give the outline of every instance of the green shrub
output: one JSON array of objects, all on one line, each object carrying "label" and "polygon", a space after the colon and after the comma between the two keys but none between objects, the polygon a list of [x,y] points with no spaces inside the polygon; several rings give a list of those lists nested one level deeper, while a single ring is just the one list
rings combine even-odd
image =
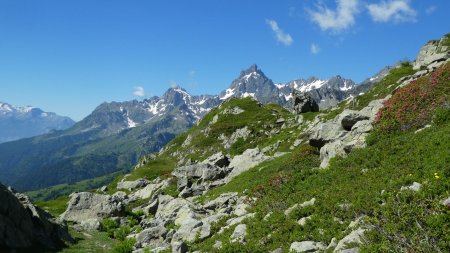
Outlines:
[{"label": "green shrub", "polygon": [[127,226],[122,226],[117,229],[114,233],[114,238],[115,238],[121,241],[125,240],[126,236],[129,234],[130,234],[131,229],[130,226],[126,225]]},{"label": "green shrub", "polygon": [[119,223],[116,221],[109,218],[105,219],[100,222],[100,230],[106,232],[107,232],[108,236],[112,238],[114,238],[114,233],[116,228],[117,229],[119,227]]},{"label": "green shrub", "polygon": [[135,243],[135,239],[126,239],[113,248],[112,251],[114,253],[130,253],[133,251],[133,247]]}]

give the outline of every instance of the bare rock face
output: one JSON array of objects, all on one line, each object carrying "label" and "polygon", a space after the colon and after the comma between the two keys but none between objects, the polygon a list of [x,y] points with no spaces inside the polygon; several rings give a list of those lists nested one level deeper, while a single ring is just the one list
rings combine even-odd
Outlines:
[{"label": "bare rock face", "polygon": [[65,226],[56,223],[51,215],[31,203],[27,196],[19,193],[15,193],[0,183],[0,252],[5,252],[36,247],[42,247],[54,250],[63,246],[65,241],[68,242],[73,241]]},{"label": "bare rock face", "polygon": [[448,47],[443,44],[444,40],[449,39],[450,35],[445,35],[441,40],[437,40],[431,41],[422,47],[413,65],[413,70],[418,70],[422,68],[426,68],[436,62],[444,61],[450,58],[450,52]]},{"label": "bare rock face", "polygon": [[292,92],[293,100],[293,108],[294,112],[300,114],[300,113],[311,112],[317,112],[319,111],[319,107],[317,103],[312,97],[311,95],[295,90]]}]

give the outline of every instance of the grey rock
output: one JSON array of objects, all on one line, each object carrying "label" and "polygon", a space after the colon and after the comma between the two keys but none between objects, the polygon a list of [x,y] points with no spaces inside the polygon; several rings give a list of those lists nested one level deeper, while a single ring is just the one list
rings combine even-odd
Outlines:
[{"label": "grey rock", "polygon": [[282,248],[278,248],[274,250],[269,253],[283,253]]},{"label": "grey rock", "polygon": [[401,191],[408,190],[414,191],[416,192],[420,190],[422,186],[423,185],[417,182],[413,182],[413,184],[409,186],[403,186],[401,187]]},{"label": "grey rock", "polygon": [[152,183],[147,185],[143,188],[129,195],[129,198],[132,199],[146,199],[150,198],[156,194],[158,192],[163,189],[167,187],[170,183],[168,180],[163,180],[165,181],[156,181]]},{"label": "grey rock", "polygon": [[236,106],[237,107],[228,108],[223,111],[222,114],[230,114],[237,115],[242,113],[246,111],[242,109],[241,108]]},{"label": "grey rock", "polygon": [[448,197],[448,198],[441,201],[441,204],[445,206],[450,206],[450,197]]},{"label": "grey rock", "polygon": [[325,144],[335,140],[345,135],[346,131],[342,128],[340,124],[336,123],[337,122],[329,121],[331,122],[321,123],[316,127],[312,129],[312,132],[309,137],[309,141],[310,145],[315,147],[322,148]]},{"label": "grey rock", "polygon": [[349,234],[339,241],[336,247],[333,252],[342,252],[347,246],[345,245],[350,244],[362,244],[363,242],[363,237],[366,230],[361,228],[357,228],[359,229],[353,231]]},{"label": "grey rock", "polygon": [[171,245],[172,249],[172,253],[187,253],[188,251],[188,247],[186,243],[181,241],[172,241]]},{"label": "grey rock", "polygon": [[156,226],[146,229],[145,229],[139,233],[136,237],[136,241],[135,246],[137,247],[156,246],[164,241],[164,239],[168,231],[167,230],[164,226]]},{"label": "grey rock", "polygon": [[299,219],[297,223],[301,226],[302,226],[306,225],[307,221],[312,219],[312,216],[306,216],[308,217],[303,217],[300,219]]},{"label": "grey rock", "polygon": [[2,184],[0,184],[0,249],[8,248],[13,249],[31,249],[35,246],[42,246],[46,248],[55,250],[63,246],[65,241],[69,242],[73,241],[65,226],[55,222],[52,216],[33,204],[26,195],[13,192]]},{"label": "grey rock", "polygon": [[308,112],[315,112],[319,111],[319,106],[312,96],[310,94],[301,92],[296,90],[293,90],[292,94],[293,100],[293,111],[298,114]]},{"label": "grey rock", "polygon": [[240,224],[236,226],[231,236],[230,237],[231,241],[234,242],[245,243],[245,238],[247,229],[247,225],[245,224]]},{"label": "grey rock", "polygon": [[225,180],[227,182],[231,181],[231,179],[238,175],[263,162],[272,159],[272,158],[263,154],[259,149],[260,148],[257,148],[253,149],[248,149],[245,151],[240,155],[235,156],[232,160],[229,166],[232,170],[229,174]]},{"label": "grey rock", "polygon": [[315,252],[320,250],[324,250],[326,249],[326,245],[325,244],[321,242],[307,241],[304,241],[300,242],[293,242],[290,247],[290,252]]},{"label": "grey rock", "polygon": [[208,202],[203,205],[203,208],[211,210],[214,210],[227,207],[236,202],[238,194],[235,192],[232,192],[228,193],[224,193],[220,195],[220,196],[213,200]]},{"label": "grey rock", "polygon": [[341,124],[344,129],[348,131],[350,131],[355,124],[360,121],[364,120],[368,120],[370,118],[366,115],[363,115],[356,111],[345,109],[340,115],[341,120]]},{"label": "grey rock", "polygon": [[443,42],[445,38],[440,39],[442,40],[435,41],[431,41],[424,45],[420,50],[415,62],[414,61],[413,68],[414,70],[418,70],[431,64],[435,62],[445,61],[446,60],[450,58],[449,48],[443,44]]},{"label": "grey rock", "polygon": [[108,188],[105,184],[105,186],[102,186],[100,189],[101,192],[105,192],[109,189]]},{"label": "grey rock", "polygon": [[119,216],[124,215],[125,210],[120,198],[115,196],[105,195],[88,192],[83,192],[79,193],[73,193],[67,207],[66,211],[60,216],[62,220],[66,221],[70,221],[78,223],[82,223],[88,220],[101,219],[114,216]]},{"label": "grey rock", "polygon": [[222,246],[222,242],[220,241],[215,241],[214,245],[213,243],[213,248],[218,249],[220,249]]},{"label": "grey rock", "polygon": [[298,205],[302,208],[310,206],[313,206],[315,204],[316,198],[313,198],[309,200],[304,202],[302,204]]},{"label": "grey rock", "polygon": [[215,154],[214,154],[203,161],[202,163],[207,163],[223,168],[228,166],[230,162],[229,158],[222,153],[223,152],[219,152]]},{"label": "grey rock", "polygon": [[117,184],[117,189],[122,189],[133,190],[137,188],[141,188],[149,184],[150,182],[147,180],[142,178],[134,181],[122,181]]}]

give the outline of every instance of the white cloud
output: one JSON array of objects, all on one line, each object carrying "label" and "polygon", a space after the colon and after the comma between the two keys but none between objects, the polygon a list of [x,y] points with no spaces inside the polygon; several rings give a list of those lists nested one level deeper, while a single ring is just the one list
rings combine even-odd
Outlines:
[{"label": "white cloud", "polygon": [[431,5],[433,6],[429,6],[425,11],[426,14],[429,15],[435,12],[437,8],[435,5]]},{"label": "white cloud", "polygon": [[266,22],[270,27],[275,34],[277,41],[278,41],[287,46],[290,46],[293,42],[293,40],[290,34],[286,33],[280,28],[275,20],[266,20]]},{"label": "white cloud", "polygon": [[313,22],[319,25],[322,30],[325,31],[329,30],[337,33],[342,31],[354,25],[355,23],[355,16],[359,11],[359,4],[358,0],[336,0],[337,4],[337,10],[332,10],[323,5],[318,5],[318,10],[316,11],[309,10],[309,13]]},{"label": "white cloud", "polygon": [[320,48],[317,44],[313,43],[312,42],[310,49],[311,53],[314,54],[318,54],[320,52]]},{"label": "white cloud", "polygon": [[143,97],[145,96],[145,92],[143,87],[141,86],[135,86],[134,88],[133,95],[139,97]]},{"label": "white cloud", "polygon": [[406,22],[410,21],[414,22],[416,17],[417,13],[414,9],[409,6],[409,0],[391,0],[387,1],[383,1],[378,4],[370,4],[366,6],[374,22],[387,22],[391,21],[400,22]]}]

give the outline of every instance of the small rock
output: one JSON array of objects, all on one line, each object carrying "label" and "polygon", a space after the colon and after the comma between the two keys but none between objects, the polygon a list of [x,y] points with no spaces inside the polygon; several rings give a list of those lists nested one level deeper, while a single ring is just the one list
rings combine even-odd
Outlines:
[{"label": "small rock", "polygon": [[232,242],[246,243],[245,242],[245,238],[246,234],[247,226],[246,224],[240,224],[236,226],[235,229],[230,238]]},{"label": "small rock", "polygon": [[307,241],[304,241],[300,242],[293,242],[290,247],[290,252],[315,252],[320,250],[324,250],[326,249],[326,245],[325,244],[321,242]]},{"label": "small rock", "polygon": [[422,186],[423,185],[417,182],[413,182],[413,184],[409,186],[402,186],[400,190],[402,191],[407,190],[415,191],[416,192],[420,190]]},{"label": "small rock", "polygon": [[307,221],[312,219],[312,216],[307,216],[309,217],[302,217],[302,218],[298,220],[298,224],[301,226],[302,226],[306,225]]},{"label": "small rock", "polygon": [[347,246],[347,244],[362,244],[363,242],[363,237],[366,230],[361,228],[357,228],[359,229],[353,231],[348,235],[339,241],[336,247],[333,252],[342,252]]},{"label": "small rock", "polygon": [[213,248],[218,249],[220,249],[222,246],[222,242],[217,240],[218,241],[215,241],[214,245],[213,243]]}]

